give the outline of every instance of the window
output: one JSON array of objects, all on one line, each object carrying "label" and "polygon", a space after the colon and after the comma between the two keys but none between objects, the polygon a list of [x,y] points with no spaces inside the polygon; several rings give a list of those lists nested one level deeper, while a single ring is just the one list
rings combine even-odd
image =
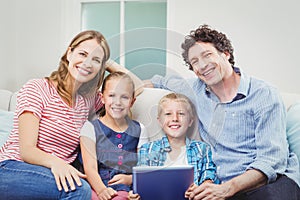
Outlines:
[{"label": "window", "polygon": [[141,0],[139,1],[122,0],[118,1],[81,1],[81,30],[94,29],[100,31],[107,39],[111,49],[111,58],[123,65],[136,74],[142,79],[149,79],[155,74],[165,75],[166,71],[166,19],[167,6],[166,1],[153,0],[151,1]]}]

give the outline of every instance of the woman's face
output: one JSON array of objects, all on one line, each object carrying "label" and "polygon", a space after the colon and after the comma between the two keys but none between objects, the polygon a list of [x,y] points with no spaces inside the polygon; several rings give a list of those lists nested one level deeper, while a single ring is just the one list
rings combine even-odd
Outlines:
[{"label": "woman's face", "polygon": [[67,55],[67,59],[69,63],[68,68],[69,72],[76,83],[79,87],[82,83],[85,83],[93,79],[97,74],[100,70],[102,66],[103,56],[104,58],[104,52],[102,48],[96,40],[97,39],[90,39],[92,40],[87,40],[81,43],[72,51],[69,48]]}]

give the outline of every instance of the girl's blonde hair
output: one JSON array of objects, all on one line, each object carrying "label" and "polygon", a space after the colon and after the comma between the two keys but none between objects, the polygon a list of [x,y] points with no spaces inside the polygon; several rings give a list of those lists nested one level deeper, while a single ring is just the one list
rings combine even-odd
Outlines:
[{"label": "girl's blonde hair", "polygon": [[67,77],[70,76],[68,69],[68,65],[69,63],[67,59],[67,54],[69,49],[72,51],[77,47],[83,42],[89,40],[96,39],[99,45],[103,49],[104,53],[101,69],[98,74],[90,81],[82,84],[79,89],[78,93],[84,96],[93,95],[95,94],[102,84],[104,78],[105,68],[105,62],[109,59],[110,55],[110,51],[109,46],[105,38],[100,32],[92,30],[88,30],[82,32],[75,36],[69,45],[66,51],[61,58],[58,69],[56,71],[52,72],[50,76],[45,78],[52,81],[57,82],[57,90],[59,95],[63,98],[71,105],[73,96],[68,89],[67,91],[66,83]]}]

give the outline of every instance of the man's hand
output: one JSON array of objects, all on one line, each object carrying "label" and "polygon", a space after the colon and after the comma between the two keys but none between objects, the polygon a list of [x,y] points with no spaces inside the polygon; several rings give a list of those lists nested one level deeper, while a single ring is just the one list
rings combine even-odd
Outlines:
[{"label": "man's hand", "polygon": [[205,182],[198,186],[193,185],[186,191],[185,196],[185,197],[190,199],[197,200],[223,200],[228,197],[227,196],[230,189],[228,185],[224,184],[219,185],[209,182]]}]

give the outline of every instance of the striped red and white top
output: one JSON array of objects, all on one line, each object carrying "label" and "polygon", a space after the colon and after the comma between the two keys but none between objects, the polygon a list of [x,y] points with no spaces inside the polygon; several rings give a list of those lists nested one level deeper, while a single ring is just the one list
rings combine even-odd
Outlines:
[{"label": "striped red and white top", "polygon": [[80,130],[86,120],[87,120],[89,111],[93,108],[97,110],[102,106],[100,95],[96,94],[95,96],[89,98],[85,98],[81,95],[77,95],[74,107],[71,107],[63,101],[57,92],[56,88],[45,79],[34,79],[27,82],[18,93],[17,98],[17,105],[14,117],[14,124],[13,129],[8,139],[0,150],[0,161],[7,160],[9,159],[22,161],[20,155],[19,146],[18,117],[25,111],[30,111],[37,117],[40,119],[37,147],[45,152],[56,156],[62,159],[68,163],[70,163],[74,161],[77,155],[77,149],[79,146],[79,142]]}]

